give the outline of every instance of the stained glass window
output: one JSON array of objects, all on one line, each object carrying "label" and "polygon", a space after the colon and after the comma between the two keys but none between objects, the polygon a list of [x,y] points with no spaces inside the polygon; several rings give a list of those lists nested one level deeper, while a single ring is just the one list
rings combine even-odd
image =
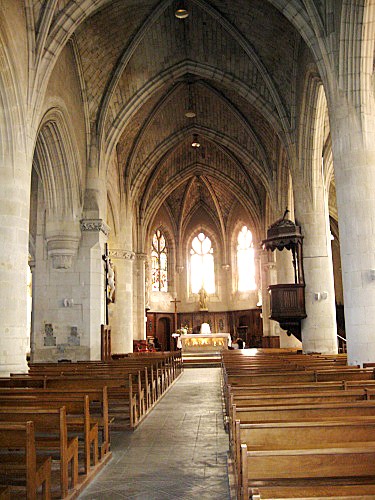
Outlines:
[{"label": "stained glass window", "polygon": [[152,285],[152,291],[157,291],[168,292],[168,273],[167,269],[168,265],[167,248],[166,242],[165,238],[163,234],[160,230],[156,230],[153,236],[151,249]]},{"label": "stained glass window", "polygon": [[237,260],[238,282],[238,291],[247,291],[256,289],[255,276],[255,267],[253,243],[251,231],[245,226],[243,226],[238,235],[237,242]]},{"label": "stained glass window", "polygon": [[214,264],[213,249],[211,241],[205,234],[201,232],[193,240],[190,252],[191,256],[191,285],[192,293],[198,293],[203,286],[207,293],[215,293],[215,283]]}]

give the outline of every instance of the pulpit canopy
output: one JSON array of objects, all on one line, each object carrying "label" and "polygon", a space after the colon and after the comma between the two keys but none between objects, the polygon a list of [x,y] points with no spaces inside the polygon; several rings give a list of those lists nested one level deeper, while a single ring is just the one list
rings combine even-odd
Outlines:
[{"label": "pulpit canopy", "polygon": [[301,233],[301,228],[291,220],[285,219],[286,211],[284,217],[278,220],[267,229],[267,238],[262,241],[262,248],[265,250],[273,251],[277,249],[281,251],[284,249],[290,250],[292,252],[295,283],[302,284],[304,285],[304,281],[302,247],[303,237]]},{"label": "pulpit canopy", "polygon": [[291,220],[282,218],[270,226],[267,231],[267,238],[261,242],[263,249],[273,251],[277,249],[281,251],[285,248],[290,251],[299,244],[302,244],[303,237],[301,233],[301,228],[292,221]]}]

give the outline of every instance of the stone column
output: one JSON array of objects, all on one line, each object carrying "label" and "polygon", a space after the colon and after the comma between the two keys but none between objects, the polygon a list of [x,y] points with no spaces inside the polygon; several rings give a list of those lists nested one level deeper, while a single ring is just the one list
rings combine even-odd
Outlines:
[{"label": "stone column", "polygon": [[105,321],[105,306],[106,302],[105,277],[105,269],[103,257],[107,240],[109,229],[102,219],[83,219],[81,222],[82,238],[79,254],[79,262],[77,263],[80,279],[79,285],[82,289],[82,319],[83,335],[82,340],[89,349],[89,360],[95,360],[100,359],[101,355],[101,326]]},{"label": "stone column", "polygon": [[110,313],[109,322],[112,328],[112,353],[126,353],[133,352],[133,293],[134,289],[133,278],[133,264],[135,260],[135,256],[134,252],[122,249],[110,249],[109,253],[115,269],[116,281],[116,300],[114,304],[110,306],[109,315]]},{"label": "stone column", "polygon": [[328,211],[328,203],[321,173],[314,187],[314,204],[309,199],[309,192],[305,187],[302,180],[297,181],[295,193],[295,217],[301,227],[304,236],[303,245],[303,262],[306,287],[305,289],[306,319],[302,320],[302,347],[304,352],[337,353],[337,336],[333,269]]},{"label": "stone column", "polygon": [[146,339],[145,307],[145,286],[146,274],[145,276],[146,269],[145,265],[148,257],[147,254],[141,253],[137,253],[136,256],[136,270],[135,268],[136,285],[134,297],[135,299],[135,311],[134,334],[134,338],[142,340]]},{"label": "stone column", "polygon": [[[13,148],[11,143],[3,150],[0,159],[0,267],[1,272],[0,281],[0,375],[5,376],[12,372],[27,372],[26,354],[28,350],[27,323],[27,280],[29,220],[30,183],[31,159],[27,158],[26,152],[21,150],[23,146],[21,138],[17,147]],[[19,138],[23,135],[19,133]]]},{"label": "stone column", "polygon": [[268,288],[271,283],[270,278],[270,266],[275,264],[269,262],[269,252],[263,250],[260,254],[260,272],[261,278],[262,312],[263,336],[271,336],[271,322],[269,318],[270,312],[270,302]]},{"label": "stone column", "polygon": [[375,121],[373,111],[366,116],[361,116],[346,104],[337,100],[331,111],[331,123],[332,143],[339,224],[343,283],[346,333],[349,364],[361,364],[375,361],[375,330],[374,326],[375,308],[375,149]]},{"label": "stone column", "polygon": [[32,274],[32,282],[31,280],[32,290],[31,294],[32,300],[32,305],[31,307],[32,311],[31,315],[30,336],[30,361],[33,362],[35,361],[34,357],[35,349],[35,342],[34,337],[35,333],[34,324],[34,320],[35,312],[34,314],[35,300],[35,260],[29,260],[29,264],[30,270]]}]

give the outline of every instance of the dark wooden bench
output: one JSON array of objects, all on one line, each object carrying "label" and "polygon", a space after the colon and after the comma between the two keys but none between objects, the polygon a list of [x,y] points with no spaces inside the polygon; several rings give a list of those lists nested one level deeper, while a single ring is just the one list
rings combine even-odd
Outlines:
[{"label": "dark wooden bench", "polygon": [[302,393],[314,392],[333,391],[345,391],[345,382],[311,382],[313,383],[287,384],[277,385],[245,386],[234,386],[228,385],[223,388],[223,392],[225,401],[226,413],[227,417],[229,417],[231,408],[231,396],[243,396],[261,394],[269,394]]},{"label": "dark wooden bench", "polygon": [[[67,407],[68,417],[71,421],[73,415],[81,415],[87,422],[88,412],[91,423],[97,423],[101,437],[100,447],[101,455],[101,459],[110,449],[109,424],[108,401],[107,388],[105,385],[103,388],[95,389],[83,389],[77,388],[73,389],[51,389],[29,388],[4,388],[0,387],[0,397],[9,395],[14,397],[21,396],[34,396],[40,399],[51,401],[59,401]],[[84,401],[85,394],[88,396],[89,404],[89,412],[85,409],[85,401],[83,407],[79,405],[73,404],[69,406],[68,404],[70,400],[80,402]]]},{"label": "dark wooden bench", "polygon": [[17,406],[28,407],[34,409],[48,409],[64,407],[67,414],[67,420],[68,430],[70,433],[79,434],[83,444],[83,465],[85,474],[89,474],[91,465],[91,453],[92,455],[93,466],[97,465],[98,461],[98,424],[90,419],[89,404],[89,399],[88,395],[77,396],[71,395],[54,397],[49,394],[41,395],[10,395],[12,394],[4,395],[0,394],[0,406],[14,407],[16,412]]},{"label": "dark wooden bench", "polygon": [[34,424],[34,430],[37,450],[46,452],[59,460],[60,466],[60,492],[62,499],[68,495],[69,487],[69,469],[70,467],[71,488],[74,490],[78,482],[78,437],[68,438],[68,431],[66,413],[65,407],[53,409],[27,408],[19,406],[17,407],[8,407],[0,406],[0,422],[6,422],[25,423],[32,420]]},{"label": "dark wooden bench", "polygon": [[235,421],[235,437],[232,452],[237,477],[240,481],[241,466],[240,462],[241,444],[246,444],[248,451],[271,450],[285,450],[297,448],[301,449],[318,448],[323,441],[324,446],[341,447],[348,443],[358,443],[375,442],[375,417],[344,419],[340,420],[340,415],[334,419],[326,421],[314,421],[263,422],[254,424],[245,424]]},{"label": "dark wooden bench", "polygon": [[338,403],[287,405],[236,408],[236,404],[232,406],[232,422],[238,420],[242,423],[249,423],[278,421],[288,421],[305,420],[334,418],[338,416],[342,417],[375,416],[375,401],[365,400],[361,401]]},{"label": "dark wooden bench", "polygon": [[0,486],[0,500],[10,500],[10,488],[7,486]]},{"label": "dark wooden bench", "polygon": [[240,499],[247,500],[252,494],[252,488],[260,488],[264,486],[272,486],[279,491],[285,486],[302,490],[306,487],[314,488],[315,484],[328,486],[335,485],[336,479],[340,485],[344,484],[340,478],[345,478],[346,483],[354,481],[360,481],[364,484],[374,484],[375,466],[375,443],[369,442],[362,444],[355,444],[338,447],[320,445],[317,449],[293,449],[248,451],[246,443],[241,445],[241,478]]},{"label": "dark wooden bench", "polygon": [[243,374],[228,375],[226,383],[232,386],[249,386],[270,385],[296,383],[321,382],[328,381],[343,381],[366,380],[374,380],[374,373],[373,369],[361,369],[355,368],[353,369],[336,369],[320,371],[287,371],[279,373],[262,373],[246,374],[245,369]]},{"label": "dark wooden bench", "polygon": [[33,421],[29,421],[23,424],[0,422],[0,483],[6,486],[10,486],[11,491],[15,489],[21,488],[25,491],[28,500],[36,500],[39,487],[42,489],[42,496],[44,500],[50,500],[51,496],[51,457],[45,457],[41,458],[37,456],[35,443],[34,426]]},{"label": "dark wooden bench", "polygon": [[[92,376],[50,376],[46,377],[46,387],[58,389],[73,389],[78,386],[82,389],[95,389],[107,387],[108,395],[109,415],[113,418],[112,423],[112,428],[122,429],[127,428],[134,428],[138,425],[140,417],[139,413],[142,406],[140,388],[137,383],[134,387],[133,380],[133,375],[123,376],[101,376],[92,374]],[[133,395],[133,387],[137,391]]]},{"label": "dark wooden bench", "polygon": [[274,500],[295,499],[299,498],[305,500],[323,499],[330,500],[373,500],[375,497],[375,484],[338,485],[330,484],[315,484],[313,485],[305,485],[301,487],[297,486],[280,486],[276,487],[272,486],[262,486],[258,488],[250,488],[250,500]]},{"label": "dark wooden bench", "polygon": [[[230,406],[236,405],[236,409],[264,407],[265,406],[271,406],[275,407],[279,405],[283,406],[298,405],[308,405],[351,402],[368,400],[366,389],[356,389],[358,390],[325,391],[319,392],[315,391],[291,393],[270,394],[266,393],[259,393],[256,395],[230,395]],[[232,419],[232,414],[230,411],[228,421],[230,442],[232,443],[234,434],[234,422]]]}]

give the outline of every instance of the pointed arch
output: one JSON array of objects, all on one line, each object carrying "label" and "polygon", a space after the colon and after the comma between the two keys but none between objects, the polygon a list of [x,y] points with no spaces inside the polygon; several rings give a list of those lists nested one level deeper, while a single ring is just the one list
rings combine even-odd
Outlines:
[{"label": "pointed arch", "polygon": [[81,171],[78,159],[77,149],[74,138],[63,111],[58,108],[52,108],[44,116],[38,132],[35,149],[34,165],[42,183],[47,212],[51,215],[76,217],[80,215],[83,197]]}]

